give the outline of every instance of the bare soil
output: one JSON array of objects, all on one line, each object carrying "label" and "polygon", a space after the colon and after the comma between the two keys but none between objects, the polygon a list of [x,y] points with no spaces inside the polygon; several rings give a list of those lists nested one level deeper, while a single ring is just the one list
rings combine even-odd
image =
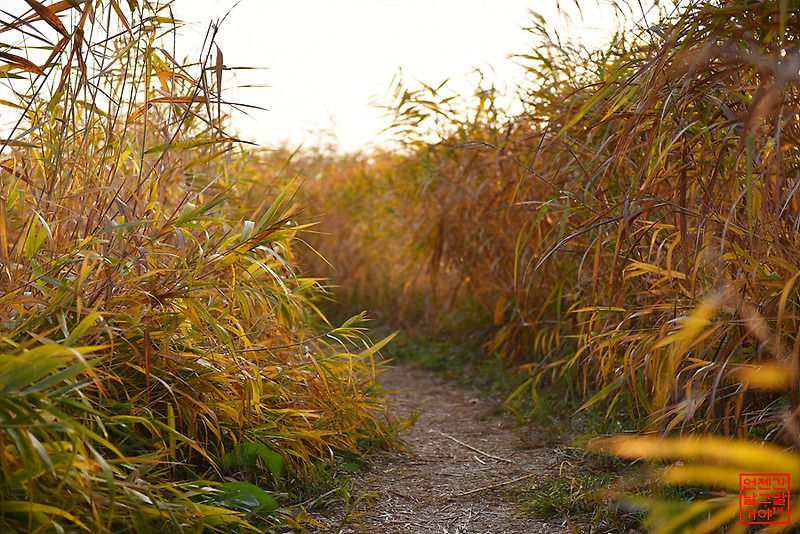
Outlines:
[{"label": "bare soil", "polygon": [[503,533],[512,534],[545,534],[569,532],[569,528],[560,521],[545,522],[522,512],[517,497],[519,488],[527,487],[536,476],[550,475],[557,471],[555,450],[540,445],[549,441],[514,429],[515,423],[502,413],[502,399],[483,395],[477,389],[456,384],[454,380],[441,377],[429,371],[397,366],[385,369],[380,380],[384,389],[396,392],[392,395],[395,417],[406,418],[409,414],[423,410],[415,425],[400,434],[405,450],[376,453],[371,459],[373,467],[355,478],[349,502],[341,501],[314,514],[314,518],[327,526],[315,532],[328,532],[382,534],[406,533],[469,534]]}]

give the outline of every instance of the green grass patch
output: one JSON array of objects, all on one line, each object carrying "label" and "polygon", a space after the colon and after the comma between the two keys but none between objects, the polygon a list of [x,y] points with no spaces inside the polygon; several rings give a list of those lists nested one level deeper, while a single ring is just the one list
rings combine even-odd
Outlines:
[{"label": "green grass patch", "polygon": [[518,492],[518,498],[524,510],[539,519],[567,519],[571,525],[581,525],[580,532],[623,532],[638,525],[643,517],[642,511],[636,507],[621,506],[617,500],[623,480],[637,470],[616,459],[589,453],[582,448],[567,447],[557,449],[559,473],[535,478],[528,487]]}]

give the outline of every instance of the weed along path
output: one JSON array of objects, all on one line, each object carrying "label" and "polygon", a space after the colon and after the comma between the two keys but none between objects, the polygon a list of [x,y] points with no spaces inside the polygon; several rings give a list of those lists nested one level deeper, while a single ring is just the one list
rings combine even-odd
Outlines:
[{"label": "weed along path", "polygon": [[558,522],[543,522],[521,511],[515,500],[515,491],[530,484],[533,477],[551,474],[558,469],[553,450],[527,445],[513,430],[513,422],[501,413],[502,401],[481,395],[479,390],[458,385],[429,371],[399,366],[385,369],[381,377],[382,387],[393,392],[394,413],[401,418],[422,410],[415,424],[400,434],[406,450],[378,453],[372,459],[373,467],[356,477],[349,502],[313,515],[329,526],[329,532],[381,534],[396,533],[481,534],[487,533],[538,534],[562,533],[570,530]]}]

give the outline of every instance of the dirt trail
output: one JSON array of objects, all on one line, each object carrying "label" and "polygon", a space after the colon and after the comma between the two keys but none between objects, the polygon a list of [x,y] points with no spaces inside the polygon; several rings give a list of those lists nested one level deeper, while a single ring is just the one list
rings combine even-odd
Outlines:
[{"label": "dirt trail", "polygon": [[[384,389],[394,391],[395,412],[401,417],[413,411],[424,410],[415,425],[400,435],[409,450],[401,452],[384,452],[372,458],[374,467],[356,479],[354,495],[372,493],[374,497],[360,501],[347,512],[344,505],[313,514],[332,528],[320,532],[384,534],[404,533],[471,534],[546,534],[570,532],[559,522],[543,522],[521,512],[515,503],[514,489],[528,485],[532,476],[550,474],[557,470],[554,450],[539,448],[514,431],[512,422],[500,413],[501,400],[480,395],[479,390],[458,385],[431,372],[399,366],[385,370],[381,380]],[[349,517],[342,526],[342,517]]]}]

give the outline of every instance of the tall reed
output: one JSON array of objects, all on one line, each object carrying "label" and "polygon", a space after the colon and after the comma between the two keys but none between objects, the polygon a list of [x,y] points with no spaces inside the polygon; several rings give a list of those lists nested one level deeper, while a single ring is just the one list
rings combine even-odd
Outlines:
[{"label": "tall reed", "polygon": [[383,398],[375,383],[374,346],[352,355],[334,340],[359,342],[361,331],[354,320],[332,329],[316,308],[317,281],[298,274],[295,254],[300,224],[293,181],[282,174],[266,181],[256,155],[243,151],[240,142],[227,133],[223,84],[228,68],[213,41],[216,26],[211,27],[199,62],[184,64],[165,48],[178,24],[169,4],[141,0],[44,3],[28,0],[28,14],[4,15],[0,31],[21,44],[0,48],[0,74],[15,93],[2,103],[4,119],[12,113],[19,121],[0,147],[0,471],[0,524],[5,531],[56,532],[178,532],[299,526],[304,502],[321,467],[390,437],[382,416]]},{"label": "tall reed", "polygon": [[[759,4],[691,4],[677,17],[617,39],[607,50],[589,52],[544,41],[534,54],[519,55],[528,65],[530,83],[519,89],[526,113],[508,118],[496,109],[492,89],[480,88],[469,111],[454,115],[432,87],[399,90],[395,113],[401,127],[430,114],[441,114],[444,136],[437,144],[420,143],[406,155],[387,155],[327,164],[325,179],[310,183],[309,198],[326,217],[320,232],[335,232],[345,241],[342,263],[362,262],[350,279],[340,278],[342,296],[354,291],[368,299],[371,291],[381,294],[380,281],[367,278],[398,271],[424,282],[411,294],[395,291],[400,306],[383,308],[386,315],[403,313],[405,299],[428,298],[440,313],[451,313],[472,304],[483,318],[487,347],[526,367],[568,376],[584,395],[603,389],[612,397],[624,388],[640,415],[666,416],[665,407],[676,407],[687,384],[714,386],[694,390],[692,406],[729,433],[748,423],[743,411],[734,417],[714,415],[722,398],[733,408],[737,397],[720,391],[754,361],[788,357],[794,343],[796,298],[792,292],[796,271],[793,173],[795,102],[792,40],[797,29],[793,11],[770,2]],[[714,321],[714,333],[695,340],[684,324],[699,309]]]},{"label": "tall reed", "polygon": [[[798,128],[799,2],[785,0],[757,2],[729,1],[683,3],[660,22],[617,37],[605,50],[588,51],[549,39],[540,18],[531,27],[541,38],[536,48],[520,56],[530,75],[519,91],[525,112],[511,118],[496,109],[491,88],[479,88],[468,112],[455,112],[441,88],[399,89],[395,108],[399,128],[405,133],[434,115],[441,121],[439,143],[416,142],[403,157],[380,155],[310,189],[320,212],[330,214],[319,230],[345,236],[346,265],[364,265],[337,279],[340,295],[358,295],[362,303],[382,307],[384,316],[420,323],[469,315],[468,333],[532,378],[515,396],[530,394],[545,381],[555,382],[589,405],[603,402],[610,418],[623,409],[639,418],[642,429],[694,437],[661,454],[648,440],[610,448],[629,457],[692,460],[695,464],[670,478],[735,490],[722,465],[761,468],[772,454],[776,469],[797,474],[794,455],[773,456],[778,449],[798,449],[799,273]],[[698,503],[679,525],[664,507],[660,519],[665,532],[693,525],[694,532],[713,532],[735,518],[735,494],[720,501]],[[415,273],[415,284],[373,303],[369,294],[383,294],[373,273]],[[410,302],[429,302],[432,312],[407,316]],[[696,437],[705,433],[743,439],[743,443]],[[327,183],[350,192],[343,198],[327,195]],[[775,443],[758,455],[748,440]],[[730,442],[712,457],[702,451]]]}]

